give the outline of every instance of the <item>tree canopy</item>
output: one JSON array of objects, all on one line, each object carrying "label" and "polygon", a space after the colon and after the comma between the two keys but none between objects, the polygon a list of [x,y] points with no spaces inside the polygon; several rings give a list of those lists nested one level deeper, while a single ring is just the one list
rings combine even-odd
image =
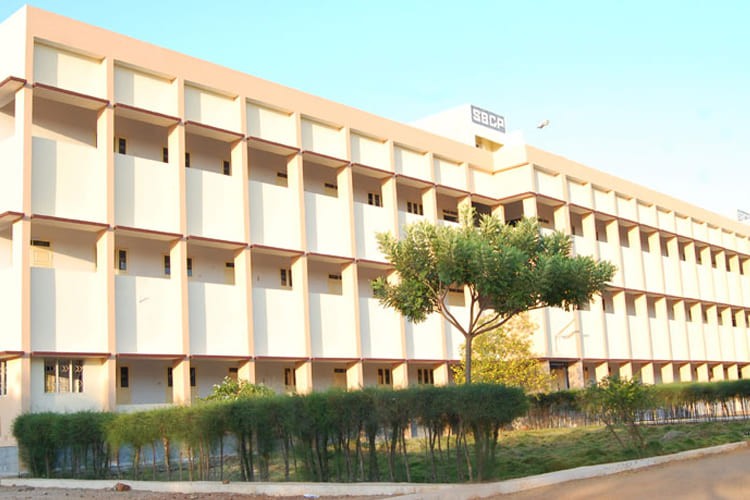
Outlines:
[{"label": "tree canopy", "polygon": [[[403,238],[399,239],[389,233],[377,234],[380,250],[395,269],[394,279],[379,278],[373,283],[374,293],[383,305],[397,310],[413,323],[424,321],[431,313],[438,313],[466,337],[465,358],[466,382],[471,384],[471,349],[473,339],[501,326],[517,314],[530,310],[550,306],[568,310],[583,306],[604,289],[616,269],[610,262],[598,262],[590,256],[572,256],[570,237],[560,232],[542,233],[536,219],[524,218],[514,225],[506,225],[495,216],[483,215],[478,219],[470,206],[461,211],[460,226],[443,226],[424,221],[406,226]],[[467,304],[468,316],[463,321],[455,316],[448,303],[449,289],[465,288],[471,301]]]},{"label": "tree canopy", "polygon": [[[474,382],[501,384],[512,387],[521,387],[527,392],[541,392],[549,390],[553,377],[541,366],[532,350],[532,336],[536,327],[526,314],[518,314],[504,325],[488,332],[476,339],[472,346],[472,376]],[[457,383],[465,382],[465,364],[463,363],[453,367],[454,377]]]}]

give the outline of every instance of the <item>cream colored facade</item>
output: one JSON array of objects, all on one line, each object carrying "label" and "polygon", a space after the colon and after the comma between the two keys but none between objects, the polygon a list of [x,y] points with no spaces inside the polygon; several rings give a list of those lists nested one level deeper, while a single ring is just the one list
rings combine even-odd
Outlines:
[{"label": "cream colored facade", "polygon": [[[375,243],[375,232],[396,231],[416,219],[451,224],[460,204],[470,204],[508,220],[537,215],[544,227],[572,234],[576,252],[612,261],[620,268],[608,293],[584,311],[543,310],[536,313],[536,350],[562,386],[578,386],[611,373],[638,376],[650,383],[749,377],[750,229],[745,225],[523,144],[518,138],[471,123],[467,108],[408,126],[27,6],[0,24],[0,200],[0,474],[14,471],[1,452],[14,449],[10,429],[13,417],[25,411],[96,409],[127,410],[192,401],[229,374],[284,391],[385,384],[400,387],[422,383],[446,383],[463,338],[436,315],[416,326],[376,303],[369,281],[390,271]],[[457,293],[452,306],[460,317],[464,298]]]}]

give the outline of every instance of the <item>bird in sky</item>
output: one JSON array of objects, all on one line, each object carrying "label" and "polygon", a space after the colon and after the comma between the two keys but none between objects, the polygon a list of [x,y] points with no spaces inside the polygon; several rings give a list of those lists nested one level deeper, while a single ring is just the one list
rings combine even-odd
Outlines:
[{"label": "bird in sky", "polygon": [[547,119],[545,119],[537,125],[537,128],[540,129],[547,127],[550,123],[551,122]]}]

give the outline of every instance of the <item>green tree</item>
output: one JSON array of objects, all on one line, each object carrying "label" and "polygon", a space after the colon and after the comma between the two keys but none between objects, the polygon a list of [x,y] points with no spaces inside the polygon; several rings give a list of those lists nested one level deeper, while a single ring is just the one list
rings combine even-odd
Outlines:
[{"label": "green tree", "polygon": [[204,399],[208,401],[231,401],[248,398],[267,397],[274,396],[275,392],[267,386],[260,384],[253,384],[245,380],[225,377],[220,384],[215,384],[212,389],[211,393]]},{"label": "green tree", "polygon": [[[473,375],[474,382],[501,384],[514,387],[521,387],[527,392],[541,392],[549,390],[552,378],[543,368],[532,352],[532,336],[536,328],[535,324],[531,322],[527,314],[519,314],[504,325],[488,332],[475,340],[472,345]],[[455,366],[453,370],[455,381],[462,384],[465,380],[464,361],[459,365]]]},{"label": "green tree", "polygon": [[613,376],[604,378],[597,384],[593,384],[587,388],[583,394],[584,406],[587,413],[599,419],[605,424],[606,428],[623,448],[628,448],[628,443],[634,448],[638,450],[645,448],[645,443],[641,429],[637,422],[641,413],[654,408],[655,395],[652,386],[646,386],[636,379],[623,379]]},{"label": "green tree", "polygon": [[[524,311],[551,306],[570,310],[590,302],[594,294],[601,292],[614,274],[615,267],[607,262],[597,262],[589,256],[571,256],[571,238],[559,232],[542,235],[537,220],[524,218],[515,225],[505,225],[496,217],[484,215],[478,219],[470,206],[461,210],[461,223],[459,227],[439,226],[425,221],[406,226],[404,238],[399,239],[388,233],[377,234],[380,250],[396,270],[396,279],[390,281],[382,277],[373,283],[375,295],[383,305],[396,309],[412,322],[423,322],[433,311],[438,313],[465,336],[465,362],[466,384],[471,383],[471,356],[473,339],[494,330]],[[457,287],[467,288],[470,296],[468,321],[461,323],[448,306],[449,289]]]}]

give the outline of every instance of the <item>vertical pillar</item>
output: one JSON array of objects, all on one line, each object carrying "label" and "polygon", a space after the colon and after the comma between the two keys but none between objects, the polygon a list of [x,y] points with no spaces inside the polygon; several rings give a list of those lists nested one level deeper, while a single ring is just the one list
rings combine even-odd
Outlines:
[{"label": "vertical pillar", "polygon": [[347,367],[346,373],[347,383],[347,390],[358,390],[364,388],[364,380],[363,365],[362,361],[356,361]]},{"label": "vertical pillar", "polygon": [[450,369],[447,362],[440,364],[433,369],[434,384],[438,386],[443,386],[448,385],[450,379],[450,375],[449,373]]},{"label": "vertical pillar", "polygon": [[727,367],[727,378],[730,380],[735,380],[739,379],[739,369],[737,364],[732,364],[728,366]]},{"label": "vertical pillar", "polygon": [[595,378],[597,382],[602,380],[610,375],[610,368],[608,362],[600,362],[595,367]]},{"label": "vertical pillar", "polygon": [[667,363],[662,365],[660,370],[661,374],[661,383],[667,384],[675,382],[674,377],[674,363]]},{"label": "vertical pillar", "polygon": [[533,197],[527,197],[522,200],[523,212],[524,217],[534,218],[538,216],[538,212],[537,203],[536,197],[532,196]]},{"label": "vertical pillar", "polygon": [[256,364],[254,360],[247,360],[238,366],[238,379],[247,381],[252,384],[256,384]]},{"label": "vertical pillar", "polygon": [[679,368],[679,372],[680,382],[689,382],[693,381],[693,373],[692,364],[688,363],[684,363]]},{"label": "vertical pillar", "polygon": [[190,363],[187,357],[185,357],[175,361],[172,365],[172,378],[173,386],[172,395],[173,399],[172,402],[177,405],[190,405],[192,401],[190,378]]},{"label": "vertical pillar", "polygon": [[554,209],[553,215],[554,217],[554,226],[555,230],[560,231],[568,235],[572,233],[571,229],[569,208],[567,204],[562,204]]},{"label": "vertical pillar", "polygon": [[409,386],[408,376],[408,366],[406,362],[401,362],[393,365],[392,372],[393,389],[403,389]]},{"label": "vertical pillar", "polygon": [[701,363],[696,367],[697,381],[702,382],[706,382],[710,381],[710,371],[709,367],[707,363]]},{"label": "vertical pillar", "polygon": [[618,376],[622,379],[633,379],[634,375],[633,366],[631,362],[623,362],[619,367],[618,372]]},{"label": "vertical pillar", "polygon": [[740,374],[742,379],[750,379],[750,365],[744,365],[740,367],[739,372]]},{"label": "vertical pillar", "polygon": [[296,390],[297,394],[309,394],[313,389],[312,362],[308,360],[299,363],[295,368]]},{"label": "vertical pillar", "polygon": [[422,190],[421,194],[421,198],[424,210],[424,215],[427,220],[434,223],[438,220],[437,195],[435,187],[431,186]]},{"label": "vertical pillar", "polygon": [[720,381],[725,379],[724,372],[724,365],[720,363],[711,367],[710,368],[710,381]]},{"label": "vertical pillar", "polygon": [[655,368],[653,363],[646,363],[641,366],[640,373],[640,379],[643,384],[648,384],[652,385],[656,383],[655,378]]},{"label": "vertical pillar", "polygon": [[576,362],[570,363],[567,368],[568,373],[568,377],[570,389],[576,389],[585,388],[586,382],[584,376],[583,361],[576,361]]}]

